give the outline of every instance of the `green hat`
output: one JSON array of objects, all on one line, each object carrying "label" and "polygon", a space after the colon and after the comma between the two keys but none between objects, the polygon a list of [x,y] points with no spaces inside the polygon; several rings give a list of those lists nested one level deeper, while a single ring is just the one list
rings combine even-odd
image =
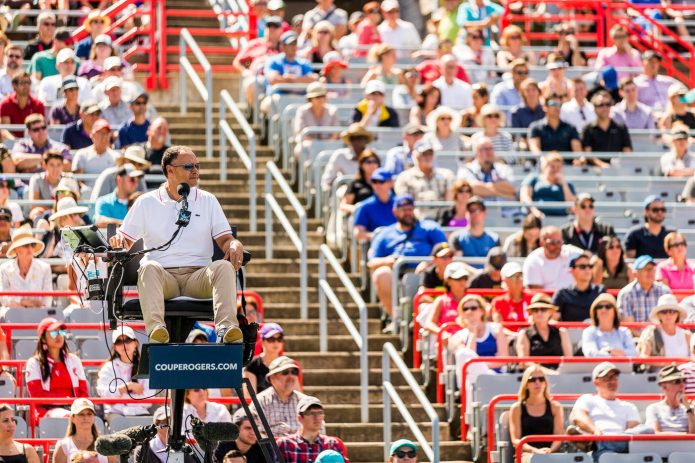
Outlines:
[{"label": "green hat", "polygon": [[392,455],[401,447],[405,446],[410,448],[411,450],[416,451],[417,451],[417,446],[411,441],[407,439],[400,439],[391,445],[389,454]]}]

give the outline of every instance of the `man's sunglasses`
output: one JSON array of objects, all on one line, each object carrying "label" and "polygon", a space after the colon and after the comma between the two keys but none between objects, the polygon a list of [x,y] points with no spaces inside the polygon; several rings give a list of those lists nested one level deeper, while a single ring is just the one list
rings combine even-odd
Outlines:
[{"label": "man's sunglasses", "polygon": [[417,454],[416,452],[411,450],[409,451],[396,450],[393,455],[394,455],[399,458],[407,458],[405,457],[412,459],[416,458]]},{"label": "man's sunglasses", "polygon": [[290,375],[297,376],[299,375],[299,369],[295,368],[291,369],[285,370],[280,373],[282,376],[286,376]]},{"label": "man's sunglasses", "polygon": [[30,129],[29,130],[34,133],[40,132],[46,130],[47,130],[47,125],[43,125],[41,126],[33,127]]},{"label": "man's sunglasses", "polygon": [[200,170],[201,163],[186,163],[184,164],[171,164],[171,166],[176,167],[182,167],[185,171]]}]

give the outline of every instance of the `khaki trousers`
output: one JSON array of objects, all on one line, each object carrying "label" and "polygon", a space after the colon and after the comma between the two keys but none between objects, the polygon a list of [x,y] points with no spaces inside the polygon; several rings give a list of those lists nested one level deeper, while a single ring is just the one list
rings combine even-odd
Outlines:
[{"label": "khaki trousers", "polygon": [[165,316],[164,301],[181,296],[202,299],[213,297],[214,322],[217,329],[237,324],[236,313],[236,274],[230,262],[225,260],[218,260],[206,267],[193,267],[165,268],[157,262],[150,261],[140,266],[138,273],[138,289],[141,308],[148,335],[157,325],[165,325],[164,316]]}]

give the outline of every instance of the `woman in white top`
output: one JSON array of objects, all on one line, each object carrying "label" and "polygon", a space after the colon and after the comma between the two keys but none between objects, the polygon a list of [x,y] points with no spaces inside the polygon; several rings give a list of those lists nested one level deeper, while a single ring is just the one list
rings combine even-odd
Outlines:
[{"label": "woman in white top", "polygon": [[582,331],[582,350],[585,357],[622,357],[626,356],[633,357],[637,354],[636,347],[629,329],[621,326],[615,297],[608,293],[599,294],[591,305],[590,310],[591,325]]},{"label": "woman in white top", "polygon": [[14,228],[19,227],[24,218],[22,211],[18,204],[10,201],[10,189],[13,185],[11,183],[12,181],[5,178],[4,176],[0,175],[0,207],[4,207],[9,208],[12,213],[12,224]]},{"label": "woman in white top", "polygon": [[231,415],[224,405],[212,402],[208,402],[208,389],[188,389],[185,394],[184,416],[186,419],[189,415],[197,418],[204,422],[231,422]]},{"label": "woman in white top", "polygon": [[[57,441],[53,457],[53,463],[67,463],[71,461],[73,454],[84,450],[95,451],[95,442],[100,433],[95,424],[95,408],[93,403],[89,400],[85,398],[77,398],[73,403],[71,407],[66,437]],[[106,457],[99,454],[98,459],[99,463],[114,463],[118,460],[116,456]]]},{"label": "woman in white top", "polygon": [[505,126],[505,117],[503,112],[495,105],[488,103],[481,108],[480,113],[477,117],[476,125],[483,129],[472,135],[471,142],[474,146],[478,139],[485,137],[490,138],[496,155],[499,157],[505,152],[505,158],[513,160],[508,153],[513,151],[513,144],[511,134],[499,129]]},{"label": "woman in white top", "polygon": [[[148,387],[148,379],[135,380],[134,376],[137,372],[140,360],[139,344],[132,327],[121,325],[112,333],[113,351],[110,359],[102,365],[98,375],[97,392],[100,397],[107,397],[129,399],[137,399],[152,396],[153,392]],[[104,412],[108,420],[114,415],[134,416],[139,415],[149,415],[149,404],[129,403],[125,404],[104,405]]]},{"label": "woman in white top", "polygon": [[426,119],[430,132],[424,135],[423,139],[431,143],[436,152],[443,151],[464,151],[466,148],[463,138],[454,131],[460,127],[461,118],[460,114],[454,110],[446,106],[440,106],[433,111],[429,113]]},{"label": "woman in white top", "polygon": [[[649,316],[650,321],[658,324],[647,327],[641,334],[638,346],[640,357],[658,356],[663,357],[678,357],[687,358],[690,354],[689,349],[691,336],[691,332],[678,327],[677,324],[685,319],[687,314],[686,310],[678,304],[677,298],[671,294],[664,294],[658,300],[657,306],[652,309]],[[661,365],[650,365],[650,370],[656,370]]]},{"label": "woman in white top", "polygon": [[[4,291],[53,291],[51,269],[49,265],[33,258],[41,254],[45,247],[42,242],[34,238],[30,225],[24,225],[15,231],[9,248],[7,252],[7,257],[12,259],[0,265],[0,289]],[[33,308],[50,307],[53,299],[49,296],[41,297],[5,296],[1,298],[3,307],[18,308]]]}]

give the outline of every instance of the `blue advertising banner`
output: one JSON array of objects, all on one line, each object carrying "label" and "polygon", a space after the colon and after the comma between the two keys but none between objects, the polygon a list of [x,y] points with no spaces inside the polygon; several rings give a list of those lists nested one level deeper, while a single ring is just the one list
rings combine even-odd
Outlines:
[{"label": "blue advertising banner", "polygon": [[242,386],[242,360],[243,344],[149,344],[149,383],[151,388],[156,389],[220,388],[237,388]]}]

